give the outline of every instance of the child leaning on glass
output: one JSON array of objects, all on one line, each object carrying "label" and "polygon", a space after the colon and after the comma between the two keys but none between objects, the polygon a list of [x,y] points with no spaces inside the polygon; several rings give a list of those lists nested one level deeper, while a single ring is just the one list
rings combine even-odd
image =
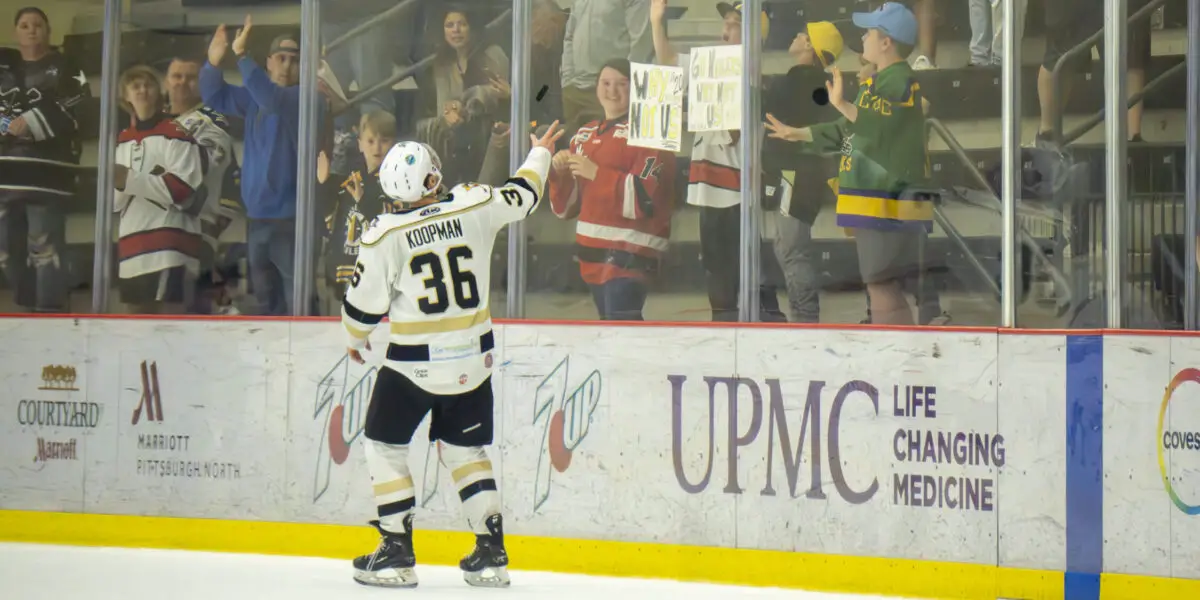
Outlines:
[{"label": "child leaning on glass", "polygon": [[325,221],[324,279],[330,291],[326,296],[330,302],[340,304],[357,259],[361,235],[369,223],[377,216],[395,211],[391,201],[384,193],[379,182],[379,168],[384,158],[396,141],[396,120],[391,114],[378,110],[363,115],[358,126],[358,143],[360,154],[351,158],[347,166],[348,174],[331,174],[328,156],[323,151],[318,157],[319,202]]}]

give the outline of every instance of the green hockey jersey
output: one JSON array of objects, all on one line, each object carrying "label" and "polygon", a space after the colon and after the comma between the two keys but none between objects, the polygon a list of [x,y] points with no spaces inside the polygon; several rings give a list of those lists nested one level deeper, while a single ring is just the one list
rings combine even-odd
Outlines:
[{"label": "green hockey jersey", "polygon": [[886,230],[917,228],[932,229],[933,197],[924,191],[928,178],[929,163],[926,148],[925,124],[920,87],[909,64],[899,61],[862,82],[855,102],[858,111],[855,123],[844,119],[811,127],[816,149],[840,153],[838,184],[837,223],[841,227]]}]

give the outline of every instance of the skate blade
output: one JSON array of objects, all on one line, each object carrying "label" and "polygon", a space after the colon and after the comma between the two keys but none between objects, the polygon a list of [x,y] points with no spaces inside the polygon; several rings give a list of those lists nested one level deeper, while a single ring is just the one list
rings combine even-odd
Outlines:
[{"label": "skate blade", "polygon": [[400,568],[398,569],[385,569],[378,571],[369,571],[355,570],[353,578],[358,583],[369,586],[397,588],[415,588],[419,583],[413,568]]},{"label": "skate blade", "polygon": [[487,567],[480,571],[476,572],[472,572],[464,571],[464,579],[469,585],[477,587],[502,588],[509,587],[511,582],[508,572],[506,567]]}]

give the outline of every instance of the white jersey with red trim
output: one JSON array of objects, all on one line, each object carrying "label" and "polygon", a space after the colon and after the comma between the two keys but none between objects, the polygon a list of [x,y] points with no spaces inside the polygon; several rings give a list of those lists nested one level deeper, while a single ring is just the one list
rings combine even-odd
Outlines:
[{"label": "white jersey with red trim", "polygon": [[570,152],[587,158],[596,164],[596,174],[590,179],[573,176],[570,171],[552,172],[550,180],[550,200],[553,211],[560,218],[578,218],[576,239],[582,277],[588,284],[601,285],[614,278],[641,277],[656,268],[659,257],[668,249],[673,203],[675,156],[667,151],[628,145],[629,127],[627,119],[610,121],[593,121],[582,127],[571,141]]},{"label": "white jersey with red trim", "polygon": [[148,122],[140,123],[121,132],[116,150],[116,164],[129,168],[124,188],[116,191],[114,209],[119,215],[119,240],[118,244],[119,276],[126,279],[181,266],[194,273],[198,272],[198,259],[202,242],[199,214],[205,199],[200,193],[208,168],[208,155],[196,141],[175,121],[164,115]]},{"label": "white jersey with red trim", "polygon": [[[689,169],[689,182],[687,192],[687,204],[715,208],[727,208],[741,204],[741,193],[740,189],[742,161],[740,146],[741,132],[736,130],[726,131],[719,130],[694,133]],[[680,54],[677,61],[684,75],[684,89],[689,89],[692,72],[691,55]]]},{"label": "white jersey with red trim", "polygon": [[438,202],[376,218],[362,235],[357,260],[343,304],[342,316],[350,348],[363,349],[370,334],[386,316],[390,321],[390,336],[384,365],[404,375],[421,388],[436,395],[454,395],[474,390],[490,376],[494,358],[490,303],[491,256],[496,237],[506,224],[527,218],[538,206],[551,160],[549,150],[534,148],[518,173],[499,188],[475,183],[456,186]]},{"label": "white jersey with red trim", "polygon": [[695,134],[689,170],[689,182],[687,194],[687,204],[723,209],[741,204],[741,169],[740,132],[732,131],[708,131]]}]

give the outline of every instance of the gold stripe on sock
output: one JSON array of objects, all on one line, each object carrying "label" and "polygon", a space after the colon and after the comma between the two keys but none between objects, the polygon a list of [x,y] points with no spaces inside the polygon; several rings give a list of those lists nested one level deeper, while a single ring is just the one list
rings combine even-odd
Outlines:
[{"label": "gold stripe on sock", "polygon": [[456,469],[452,473],[452,477],[455,482],[459,482],[471,474],[482,472],[490,472],[492,469],[492,464],[489,459],[465,465]]},{"label": "gold stripe on sock", "polygon": [[413,482],[411,477],[404,477],[402,478],[379,484],[373,486],[374,492],[377,497],[413,489]]}]

